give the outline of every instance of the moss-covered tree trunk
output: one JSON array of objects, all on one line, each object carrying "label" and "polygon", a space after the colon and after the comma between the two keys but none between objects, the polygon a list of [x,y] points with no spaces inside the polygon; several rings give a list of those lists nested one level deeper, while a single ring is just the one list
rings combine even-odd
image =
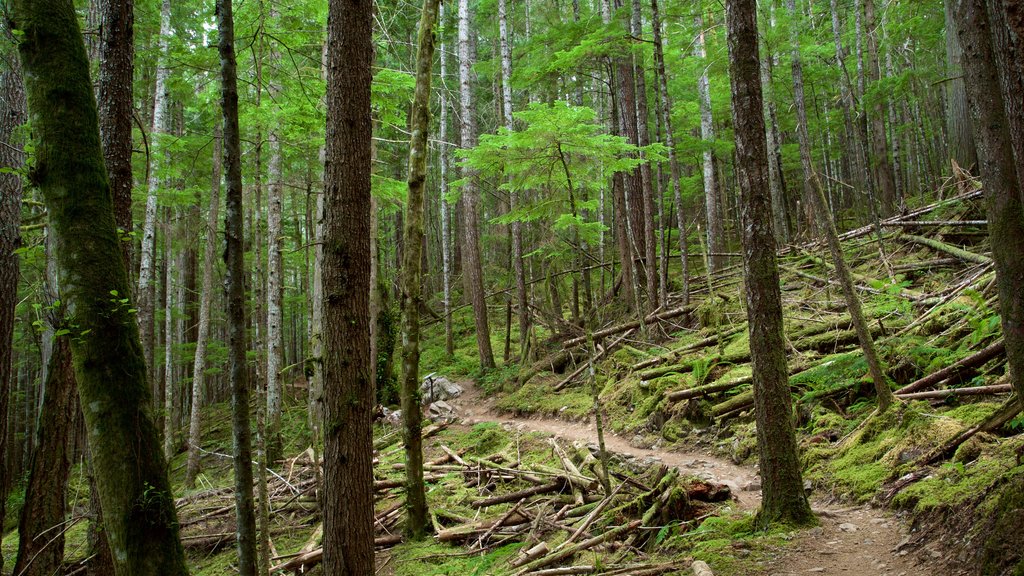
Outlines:
[{"label": "moss-covered tree trunk", "polygon": [[758,523],[763,526],[775,522],[802,524],[813,522],[813,516],[803,489],[794,431],[783,335],[783,324],[775,239],[772,227],[770,192],[768,186],[766,142],[759,66],[755,0],[730,0],[726,3],[733,112],[736,140],[737,177],[741,192],[741,201],[747,312],[749,320],[750,340],[760,470],[762,478],[762,505],[758,515]]},{"label": "moss-covered tree trunk", "polygon": [[[8,436],[7,432],[13,347],[13,334],[19,273],[19,258],[15,251],[21,246],[20,223],[22,192],[22,179],[18,173],[0,173],[0,527],[4,521],[10,480],[7,475]],[[0,69],[0,154],[0,166],[18,169],[22,166],[24,155],[13,136],[26,119],[25,98],[18,58],[8,58],[11,68]]]},{"label": "moss-covered tree trunk", "polygon": [[423,474],[421,394],[419,388],[419,348],[420,340],[419,309],[423,306],[421,261],[424,235],[424,192],[430,121],[430,95],[435,36],[434,29],[438,16],[439,0],[424,0],[419,26],[416,68],[416,83],[411,122],[412,136],[410,142],[408,186],[404,232],[406,249],[403,254],[402,281],[402,369],[401,400],[406,461],[406,505],[407,513],[406,532],[412,539],[422,539],[429,528]]},{"label": "moss-covered tree trunk", "polygon": [[964,59],[963,63],[968,100],[971,112],[980,170],[986,198],[989,231],[996,271],[1000,314],[1012,382],[1019,401],[1024,401],[1024,256],[1024,206],[1018,180],[1021,176],[1015,166],[1014,150],[1011,144],[1008,115],[1021,114],[1021,110],[1006,106],[993,43],[1006,30],[998,30],[990,20],[985,0],[954,0],[954,11]]},{"label": "moss-covered tree trunk", "polygon": [[187,573],[178,534],[177,516],[156,428],[153,423],[143,355],[131,302],[128,275],[121,252],[99,136],[96,104],[89,77],[86,53],[72,1],[17,0],[11,3],[13,26],[22,32],[19,48],[26,80],[30,117],[36,142],[36,165],[32,178],[44,195],[55,240],[63,301],[68,307],[67,322],[75,367],[108,538],[118,576],[145,574],[179,575]]},{"label": "moss-covered tree trunk", "polygon": [[71,461],[69,438],[71,428],[67,423],[72,421],[77,407],[74,400],[76,388],[69,337],[65,334],[56,339],[44,388],[44,395],[37,430],[38,443],[33,452],[28,483],[18,528],[18,554],[13,573],[25,576],[50,576],[59,572],[64,558],[64,523],[66,519],[66,493]]},{"label": "moss-covered tree trunk", "polygon": [[373,0],[330,0],[328,9],[327,106],[324,190],[323,290],[325,351],[324,360],[324,453],[323,534],[325,575],[358,576],[374,574],[373,527],[372,414],[374,398],[370,358],[370,224],[372,123],[371,118],[371,91],[373,52]]},{"label": "moss-covered tree trunk", "polygon": [[234,38],[232,0],[218,0],[217,5],[218,47],[221,65],[221,105],[223,113],[223,134],[225,185],[225,231],[226,245],[224,256],[227,270],[225,285],[227,299],[229,372],[232,394],[233,454],[238,571],[243,576],[254,576],[256,572],[256,532],[253,487],[252,447],[249,406],[250,395],[247,360],[247,327],[245,317],[245,292],[244,238],[240,135],[238,109],[237,74]]}]

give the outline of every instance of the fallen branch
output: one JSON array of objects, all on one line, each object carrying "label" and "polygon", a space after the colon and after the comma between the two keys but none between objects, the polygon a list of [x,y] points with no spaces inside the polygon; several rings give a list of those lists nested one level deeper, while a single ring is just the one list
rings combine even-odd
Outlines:
[{"label": "fallen branch", "polygon": [[908,234],[901,234],[902,237],[914,243],[931,248],[934,250],[946,253],[965,261],[980,264],[991,264],[992,260],[987,256],[968,251],[937,240],[920,236]]},{"label": "fallen branch", "polygon": [[[691,305],[680,307],[662,312],[649,315],[644,319],[644,324],[649,324],[657,321],[670,319],[685,315],[696,310],[696,305]],[[639,328],[641,324],[640,319],[596,331],[592,334],[595,341],[633,329]],[[587,339],[585,335],[567,340],[563,344],[563,350],[578,346],[585,343]]]},{"label": "fallen branch", "polygon": [[617,538],[638,528],[641,524],[641,520],[635,520],[624,525],[615,528],[597,536],[573,546],[565,548],[559,551],[537,559],[523,566],[515,576],[522,576],[534,570],[541,568],[570,557],[581,551],[589,549],[604,542]]},{"label": "fallen branch", "polygon": [[956,376],[966,369],[974,368],[982,365],[1005,352],[1005,344],[1003,340],[999,340],[983,349],[962,359],[947,367],[928,375],[897,390],[894,394],[903,396],[928,388],[948,379]]},{"label": "fallen branch", "polygon": [[946,389],[942,390],[911,393],[907,394],[896,394],[897,397],[904,400],[920,399],[943,398],[954,396],[983,395],[1009,393],[1013,391],[1012,384],[998,384],[994,385],[975,387]]}]

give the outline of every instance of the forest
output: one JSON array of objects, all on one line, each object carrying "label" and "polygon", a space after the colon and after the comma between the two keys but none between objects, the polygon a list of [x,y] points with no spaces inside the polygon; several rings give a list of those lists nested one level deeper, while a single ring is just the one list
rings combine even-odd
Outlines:
[{"label": "forest", "polygon": [[515,575],[1024,575],[1024,4],[1015,0],[451,0],[0,0],[0,575]]}]

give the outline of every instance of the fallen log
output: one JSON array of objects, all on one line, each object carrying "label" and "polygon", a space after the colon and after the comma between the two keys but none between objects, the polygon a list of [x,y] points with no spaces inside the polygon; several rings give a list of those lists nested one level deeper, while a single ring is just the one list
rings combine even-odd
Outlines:
[{"label": "fallen log", "polygon": [[521,514],[514,508],[510,510],[511,514],[507,513],[501,517],[496,519],[482,520],[467,524],[444,529],[438,532],[435,537],[438,542],[453,542],[471,539],[486,533],[502,526],[516,526],[530,522],[530,519]]},{"label": "fallen log", "polygon": [[[292,558],[286,562],[270,568],[271,573],[283,571],[296,571],[302,573],[306,572],[320,563],[323,557],[323,548],[321,547],[306,553]],[[402,542],[402,536],[399,534],[380,536],[374,538],[374,546],[378,548],[384,548],[394,546]]]},{"label": "fallen log", "polygon": [[960,265],[961,261],[956,258],[940,258],[936,259],[900,264],[893,266],[893,273],[910,272],[920,270],[931,270],[937,268],[955,267]]},{"label": "fallen log", "polygon": [[[689,305],[649,315],[644,320],[644,324],[650,324],[662,320],[667,320],[688,314],[696,310],[696,305]],[[640,320],[638,319],[626,323],[599,330],[593,333],[593,337],[595,341],[633,329],[639,328],[641,324]],[[585,343],[587,339],[586,335],[567,340],[563,344],[563,350],[578,346]]]},{"label": "fallen log", "polygon": [[944,398],[954,396],[983,395],[1011,393],[1013,389],[1011,384],[996,384],[987,386],[960,388],[955,388],[895,395],[902,400]]},{"label": "fallen log", "polygon": [[1024,401],[1016,396],[1012,396],[994,413],[982,423],[965,429],[951,440],[938,447],[918,460],[916,464],[918,467],[929,466],[953,453],[962,444],[979,432],[990,432],[998,429],[1015,417],[1024,407]]},{"label": "fallen log", "polygon": [[565,489],[569,483],[567,479],[563,477],[558,477],[553,482],[521,490],[516,492],[499,495],[487,498],[478,499],[471,502],[470,506],[474,508],[479,508],[517,501],[537,495],[555,492],[560,492]]},{"label": "fallen log", "polygon": [[901,234],[901,236],[907,240],[916,244],[928,247],[934,250],[946,253],[965,261],[980,264],[991,264],[992,260],[987,256],[979,254],[933,239],[910,234]]},{"label": "fallen log", "polygon": [[979,351],[964,358],[947,367],[928,375],[897,390],[895,395],[905,395],[925,389],[960,374],[964,370],[977,367],[1000,355],[1005,353],[1005,343],[1001,339]]},{"label": "fallen log", "polygon": [[676,402],[709,394],[730,390],[744,384],[752,383],[752,375],[730,381],[724,382],[717,382],[684,390],[668,391],[665,394],[667,401],[672,402]]},{"label": "fallen log", "polygon": [[[709,346],[717,345],[719,339],[719,335],[713,335],[706,338],[661,355],[641,361],[632,367],[633,371],[643,370],[657,365],[667,361],[673,361],[677,360],[684,355]],[[726,339],[745,329],[746,325],[743,325],[721,333],[721,339]]]},{"label": "fallen log", "polygon": [[610,530],[576,545],[565,548],[557,552],[544,556],[526,564],[516,574],[516,576],[523,576],[532,571],[560,561],[570,557],[581,551],[589,549],[604,542],[617,538],[622,535],[637,529],[641,524],[641,520],[636,520]]},{"label": "fallen log", "polygon": [[929,226],[938,227],[981,226],[988,226],[988,220],[898,220],[883,224],[883,226],[894,227],[927,227]]}]

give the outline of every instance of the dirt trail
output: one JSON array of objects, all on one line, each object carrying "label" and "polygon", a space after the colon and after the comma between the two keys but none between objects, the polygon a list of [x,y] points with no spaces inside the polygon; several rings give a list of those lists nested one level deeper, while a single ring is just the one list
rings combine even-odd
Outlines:
[{"label": "dirt trail", "polygon": [[[958,576],[939,564],[942,555],[937,552],[915,554],[901,546],[905,541],[906,527],[887,511],[866,507],[840,507],[815,501],[814,509],[820,521],[820,526],[797,534],[789,545],[774,552],[760,573],[766,576],[794,576],[812,574],[831,576],[929,576],[941,574]],[[635,447],[622,437],[607,434],[605,447],[612,452],[641,459],[655,459],[689,474],[728,485],[733,491],[739,509],[754,511],[760,504],[760,482],[756,470],[703,453],[654,450]],[[471,382],[462,382],[465,392],[461,397],[449,401],[466,424],[488,421],[501,423],[520,430],[550,433],[568,441],[596,442],[596,433],[593,425],[546,418],[521,418],[502,413],[495,408],[493,399],[488,398]]]}]

